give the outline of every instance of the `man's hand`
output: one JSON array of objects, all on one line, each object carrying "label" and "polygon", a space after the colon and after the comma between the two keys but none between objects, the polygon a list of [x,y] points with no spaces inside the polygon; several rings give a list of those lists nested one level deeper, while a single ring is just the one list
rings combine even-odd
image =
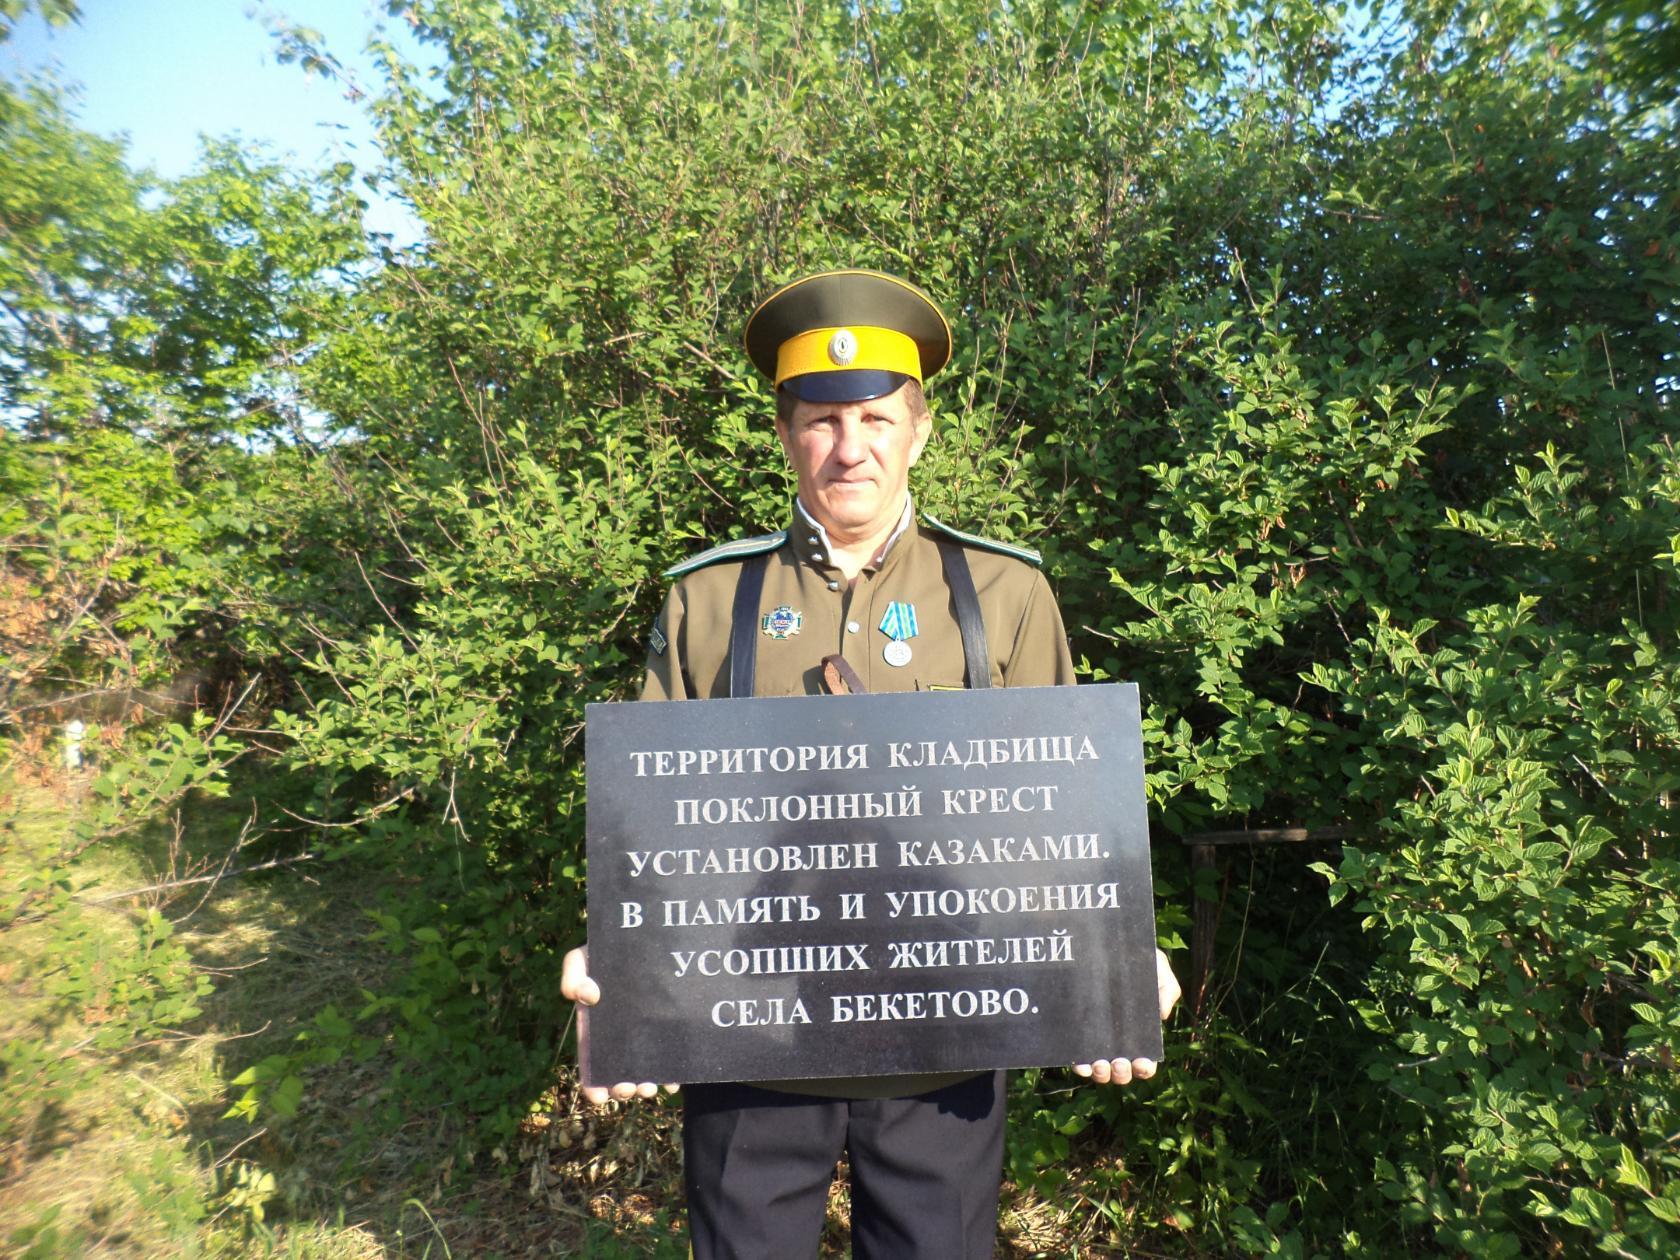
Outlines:
[{"label": "man's hand", "polygon": [[[1092,1063],[1073,1065],[1076,1075],[1091,1078],[1095,1083],[1125,1085],[1135,1079],[1147,1080],[1155,1074],[1157,1066],[1153,1059],[1130,1059],[1098,1060]],[[1161,1020],[1166,1020],[1182,995],[1182,989],[1171,969],[1165,954],[1157,948],[1156,957],[1158,998]]]},{"label": "man's hand", "polygon": [[[569,951],[564,959],[560,989],[562,996],[585,1007],[596,1005],[601,997],[599,985],[587,973],[587,945]],[[658,1093],[660,1086],[652,1082],[621,1082],[609,1087],[585,1087],[582,1091],[586,1100],[594,1104],[602,1104],[610,1099],[625,1100],[635,1097],[652,1098]],[[587,1039],[587,1022],[580,1011],[579,1028],[579,1051],[581,1060]],[[675,1093],[681,1086],[670,1082],[663,1087],[667,1093]]]}]

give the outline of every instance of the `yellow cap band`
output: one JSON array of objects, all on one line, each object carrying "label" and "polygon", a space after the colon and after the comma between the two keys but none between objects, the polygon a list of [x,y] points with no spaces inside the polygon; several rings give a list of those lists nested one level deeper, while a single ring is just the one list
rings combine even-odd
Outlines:
[{"label": "yellow cap band", "polygon": [[915,340],[893,329],[867,326],[849,326],[812,329],[789,338],[778,347],[774,382],[778,387],[784,380],[809,373],[867,369],[893,371],[922,381],[920,356]]}]

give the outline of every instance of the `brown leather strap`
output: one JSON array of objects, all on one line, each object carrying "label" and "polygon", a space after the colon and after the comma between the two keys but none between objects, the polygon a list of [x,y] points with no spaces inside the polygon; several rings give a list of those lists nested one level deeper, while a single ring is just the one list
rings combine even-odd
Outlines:
[{"label": "brown leather strap", "polygon": [[823,658],[822,669],[825,686],[829,694],[864,694],[868,690],[852,666],[840,654],[832,654]]}]

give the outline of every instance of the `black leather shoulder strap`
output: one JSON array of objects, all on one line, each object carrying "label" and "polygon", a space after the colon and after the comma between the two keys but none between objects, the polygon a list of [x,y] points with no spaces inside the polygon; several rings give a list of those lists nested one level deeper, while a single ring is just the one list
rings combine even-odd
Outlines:
[{"label": "black leather shoulder strap", "polygon": [[976,591],[962,545],[941,536],[937,541],[946,582],[951,594],[963,646],[968,688],[975,689],[990,687],[990,661],[985,629]]},{"label": "black leather shoulder strap", "polygon": [[758,607],[769,557],[768,552],[750,555],[742,564],[733,601],[730,647],[730,697],[751,697],[755,694],[757,633],[759,629]]}]

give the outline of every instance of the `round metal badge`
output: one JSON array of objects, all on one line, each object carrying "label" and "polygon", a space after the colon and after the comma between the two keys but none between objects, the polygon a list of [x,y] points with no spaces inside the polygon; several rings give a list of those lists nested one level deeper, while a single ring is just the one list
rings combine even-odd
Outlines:
[{"label": "round metal badge", "polygon": [[895,640],[888,643],[883,650],[883,658],[888,665],[895,667],[902,667],[910,663],[912,656],[912,651],[908,643],[902,640]]},{"label": "round metal badge", "polygon": [[849,366],[854,360],[859,349],[855,335],[849,329],[840,329],[833,334],[828,343],[828,355],[833,363],[842,367]]}]

